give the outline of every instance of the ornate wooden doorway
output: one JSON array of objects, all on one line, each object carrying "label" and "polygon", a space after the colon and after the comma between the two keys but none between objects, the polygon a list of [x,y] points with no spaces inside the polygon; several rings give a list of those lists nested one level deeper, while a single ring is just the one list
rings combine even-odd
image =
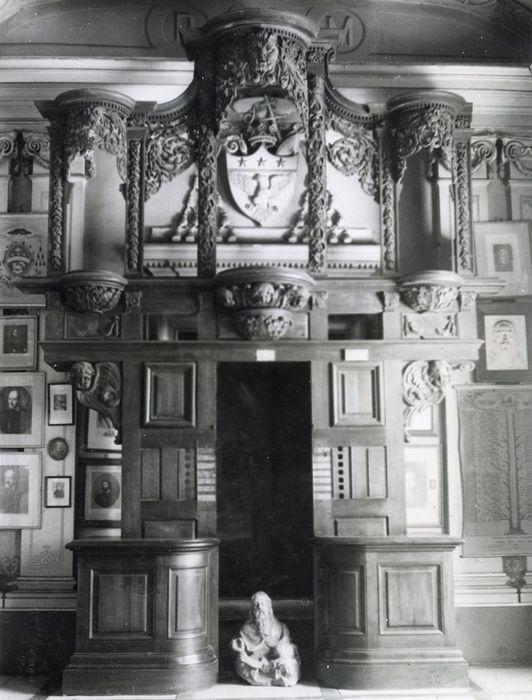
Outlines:
[{"label": "ornate wooden doorway", "polygon": [[310,363],[222,363],[218,366],[217,429],[218,470],[217,489],[218,537],[222,540],[220,566],[220,597],[247,597],[257,590],[264,590],[276,598],[312,597],[312,539],[313,535],[312,506],[311,417]]}]

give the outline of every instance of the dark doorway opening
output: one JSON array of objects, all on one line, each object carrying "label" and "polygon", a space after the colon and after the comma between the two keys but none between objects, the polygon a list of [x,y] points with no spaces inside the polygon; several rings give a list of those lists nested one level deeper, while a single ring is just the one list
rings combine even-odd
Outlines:
[{"label": "dark doorway opening", "polygon": [[217,510],[218,516],[218,535],[221,539],[220,566],[220,597],[248,597],[259,589],[275,598],[312,597],[312,539],[313,533],[310,363],[221,363],[218,368],[217,416],[218,444]]}]

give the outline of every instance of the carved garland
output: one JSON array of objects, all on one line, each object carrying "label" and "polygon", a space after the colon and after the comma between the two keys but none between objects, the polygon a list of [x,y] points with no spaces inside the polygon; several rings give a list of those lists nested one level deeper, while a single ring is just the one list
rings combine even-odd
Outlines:
[{"label": "carved garland", "polygon": [[209,277],[216,274],[216,261],[217,207],[218,196],[216,186],[216,138],[208,120],[204,119],[198,129],[198,276],[203,277]]},{"label": "carved garland", "polygon": [[79,155],[83,156],[86,161],[86,173],[89,178],[94,174],[93,152],[95,147],[101,148],[108,153],[116,157],[118,173],[123,181],[127,180],[126,163],[126,130],[127,116],[108,106],[93,104],[66,110],[64,141],[65,155],[67,166]]},{"label": "carved garland", "polygon": [[381,203],[381,227],[383,243],[383,266],[386,271],[395,271],[397,266],[397,257],[395,231],[395,222],[396,218],[395,207],[395,185],[392,172],[393,164],[391,150],[391,144],[389,138],[384,136],[381,146],[381,161],[382,165],[381,176],[381,191],[380,195]]},{"label": "carved garland", "polygon": [[458,249],[457,253],[458,271],[473,273],[472,234],[470,207],[470,179],[469,144],[465,141],[457,141],[456,148],[455,168],[453,172],[454,176],[456,231]]},{"label": "carved garland", "polygon": [[126,260],[128,272],[141,272],[140,256],[142,209],[141,203],[142,195],[141,191],[142,175],[142,141],[138,139],[130,139],[128,146],[128,153],[126,191],[127,209],[126,215],[127,219],[126,224],[127,235],[126,240]]},{"label": "carved garland", "polygon": [[282,88],[298,110],[305,128],[308,124],[308,114],[306,80],[306,50],[301,40],[291,33],[267,28],[249,29],[231,33],[230,39],[224,41],[218,49],[217,66],[215,124],[218,129],[228,107],[236,98],[242,88],[251,87],[270,88]]},{"label": "carved garland", "polygon": [[326,271],[326,249],[327,231],[326,220],[327,198],[326,175],[325,122],[324,81],[320,76],[310,75],[308,79],[309,89],[309,136],[307,148],[309,207],[308,221],[309,231],[309,271],[317,273]]},{"label": "carved garland", "polygon": [[61,126],[51,129],[50,148],[50,176],[48,224],[49,234],[49,265],[53,273],[60,273],[64,270],[63,241],[64,236],[63,227],[64,185],[64,153],[61,135]]}]

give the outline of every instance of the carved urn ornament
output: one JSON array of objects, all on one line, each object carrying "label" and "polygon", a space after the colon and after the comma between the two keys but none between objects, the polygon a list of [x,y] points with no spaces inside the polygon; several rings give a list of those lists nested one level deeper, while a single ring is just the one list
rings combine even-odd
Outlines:
[{"label": "carved urn ornament", "polygon": [[230,314],[239,335],[250,340],[275,340],[284,336],[293,323],[293,314],[304,311],[307,307],[315,281],[306,272],[299,270],[286,270],[270,267],[255,268],[250,266],[223,271],[217,275],[216,297],[219,307]]},{"label": "carved urn ornament", "polygon": [[460,288],[464,281],[459,275],[453,272],[444,270],[426,270],[402,277],[399,281],[400,293],[402,301],[415,311],[420,312],[430,311],[435,312],[448,311],[456,302],[459,294]]},{"label": "carved urn ornament", "polygon": [[127,280],[118,274],[109,271],[99,270],[90,270],[86,271],[71,271],[62,276],[59,280],[59,285],[63,303],[74,311],[82,313],[86,312],[103,313],[114,309],[121,297],[123,291],[127,284]]}]

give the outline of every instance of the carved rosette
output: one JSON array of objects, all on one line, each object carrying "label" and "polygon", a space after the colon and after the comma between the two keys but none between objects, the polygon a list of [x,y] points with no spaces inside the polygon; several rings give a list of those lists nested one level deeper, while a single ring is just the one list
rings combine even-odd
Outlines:
[{"label": "carved rosette", "polygon": [[445,312],[450,310],[455,306],[463,280],[460,276],[450,271],[438,270],[428,270],[403,277],[400,281],[400,293],[402,301],[415,311],[420,312],[430,311],[435,312]]},{"label": "carved rosette", "polygon": [[97,270],[95,271],[73,271],[66,274],[59,280],[63,304],[78,312],[85,312],[102,313],[113,310],[120,299],[127,284],[126,279],[112,272]]},{"label": "carved rosette", "polygon": [[285,335],[293,322],[292,314],[307,311],[315,282],[305,271],[265,267],[263,268],[238,268],[224,271],[217,275],[216,297],[219,308],[226,312],[230,313],[238,333],[249,340],[275,340]]}]

